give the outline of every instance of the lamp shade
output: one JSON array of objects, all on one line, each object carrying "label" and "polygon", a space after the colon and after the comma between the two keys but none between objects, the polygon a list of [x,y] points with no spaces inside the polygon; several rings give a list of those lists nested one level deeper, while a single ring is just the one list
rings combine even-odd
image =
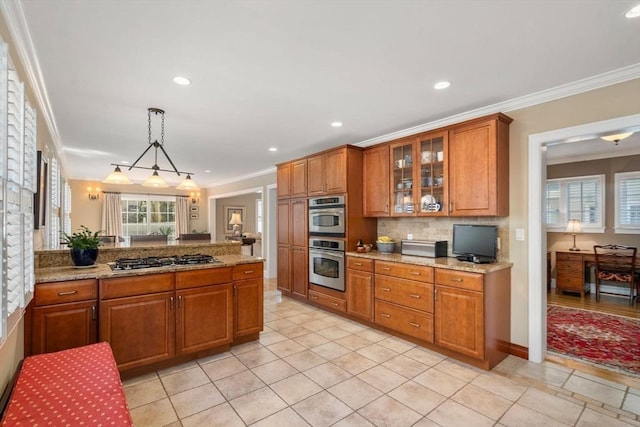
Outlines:
[{"label": "lamp shade", "polygon": [[626,132],[624,133],[616,134],[612,135],[602,136],[601,139],[611,142],[617,143],[622,140],[627,138],[633,134],[635,132]]},{"label": "lamp shade", "polygon": [[176,189],[181,190],[198,190],[199,188],[193,179],[192,179],[190,175],[186,175],[188,176],[183,180],[181,182],[176,188]]},{"label": "lamp shade", "polygon": [[581,233],[582,231],[581,221],[576,219],[572,219],[568,221],[566,232],[575,234],[577,233]]},{"label": "lamp shade", "polygon": [[154,171],[152,175],[146,179],[142,186],[146,187],[161,188],[166,188],[170,186],[158,175],[157,171]]},{"label": "lamp shade", "polygon": [[128,185],[133,183],[121,170],[119,166],[116,166],[113,172],[112,172],[102,181],[103,183],[112,184]]},{"label": "lamp shade", "polygon": [[240,213],[233,213],[231,218],[229,222],[229,225],[242,225],[242,219],[241,221]]}]

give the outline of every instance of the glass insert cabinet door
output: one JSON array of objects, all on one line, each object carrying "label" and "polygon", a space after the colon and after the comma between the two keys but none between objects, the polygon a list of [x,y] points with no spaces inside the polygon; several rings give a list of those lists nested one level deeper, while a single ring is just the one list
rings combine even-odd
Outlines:
[{"label": "glass insert cabinet door", "polygon": [[391,145],[391,167],[392,173],[391,204],[393,207],[391,214],[392,216],[413,215],[415,211],[414,188],[414,167],[415,163],[414,154],[415,139],[412,139],[405,142],[399,142]]},{"label": "glass insert cabinet door", "polygon": [[419,156],[419,162],[417,168],[419,172],[419,180],[418,184],[419,192],[417,211],[424,215],[447,215],[448,211],[448,189],[447,170],[446,166],[447,162],[447,132],[441,133],[432,133],[423,135],[419,138],[416,156]]}]

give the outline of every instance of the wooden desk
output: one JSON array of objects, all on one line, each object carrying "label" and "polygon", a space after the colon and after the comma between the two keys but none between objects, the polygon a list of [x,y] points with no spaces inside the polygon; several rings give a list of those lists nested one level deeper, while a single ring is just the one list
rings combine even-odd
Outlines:
[{"label": "wooden desk", "polygon": [[[585,277],[591,266],[595,264],[595,253],[592,251],[556,251],[556,288],[562,291],[580,293],[581,297],[584,297],[585,293],[590,292],[590,284],[586,282]],[[640,256],[636,256],[636,266],[640,266]]]}]

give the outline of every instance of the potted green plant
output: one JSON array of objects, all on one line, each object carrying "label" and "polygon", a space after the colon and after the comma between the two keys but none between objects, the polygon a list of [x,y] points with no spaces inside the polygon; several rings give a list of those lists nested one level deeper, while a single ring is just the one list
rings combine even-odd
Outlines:
[{"label": "potted green plant", "polygon": [[93,232],[87,227],[81,224],[80,230],[75,232],[70,235],[63,232],[63,236],[62,243],[67,245],[70,249],[73,264],[77,267],[89,267],[95,264],[98,254],[98,248],[101,244],[98,235],[101,231]]}]

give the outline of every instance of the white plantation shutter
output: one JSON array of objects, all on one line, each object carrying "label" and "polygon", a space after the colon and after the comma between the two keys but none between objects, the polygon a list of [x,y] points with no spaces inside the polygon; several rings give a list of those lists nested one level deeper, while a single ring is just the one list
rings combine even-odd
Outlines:
[{"label": "white plantation shutter", "polygon": [[63,200],[63,218],[62,231],[68,234],[71,234],[71,204],[72,206],[71,199],[72,195],[71,194],[71,189],[69,184],[66,182],[64,183]]},{"label": "white plantation shutter", "polygon": [[640,234],[640,171],[634,172],[619,173],[615,174],[615,229],[616,233]]},{"label": "white plantation shutter", "polygon": [[554,179],[547,180],[545,188],[545,221],[548,231],[554,231],[561,232],[565,231],[568,221],[572,219],[576,219],[581,221],[583,232],[604,232],[604,195],[604,175],[594,175],[577,177]]},{"label": "white plantation shutter", "polygon": [[33,244],[34,219],[33,214],[33,199],[36,188],[36,111],[25,103],[24,85],[20,80],[7,55],[7,46],[0,43],[0,226],[3,231],[0,253],[0,344],[6,339],[8,332],[21,318],[23,308],[27,305],[32,297],[35,282]]},{"label": "white plantation shutter", "polygon": [[60,224],[61,219],[58,214],[60,205],[60,174],[57,160],[53,157],[50,161],[49,186],[50,204],[51,208],[49,211],[50,215],[49,234],[49,248],[57,248],[60,243],[60,233],[61,229]]}]

